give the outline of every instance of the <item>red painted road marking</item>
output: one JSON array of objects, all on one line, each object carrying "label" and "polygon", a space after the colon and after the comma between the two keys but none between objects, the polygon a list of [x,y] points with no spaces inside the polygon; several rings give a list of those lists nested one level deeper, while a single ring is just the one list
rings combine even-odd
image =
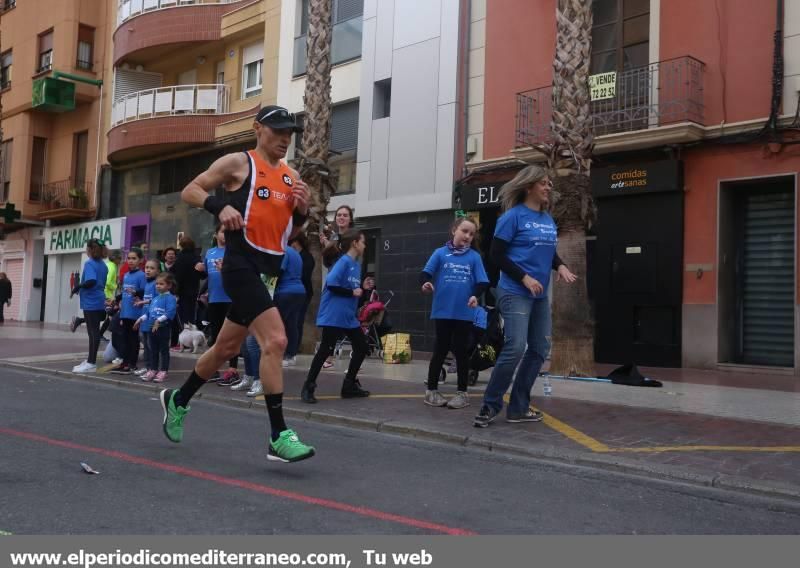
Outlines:
[{"label": "red painted road marking", "polygon": [[213,482],[304,503],[413,527],[450,535],[474,535],[478,533],[464,529],[456,528],[381,511],[365,507],[356,506],[279,489],[268,486],[213,474],[193,469],[155,461],[120,452],[102,449],[50,438],[36,434],[4,428],[0,428],[0,434],[3,434],[50,445],[89,452],[131,463],[147,466],[177,474]]}]

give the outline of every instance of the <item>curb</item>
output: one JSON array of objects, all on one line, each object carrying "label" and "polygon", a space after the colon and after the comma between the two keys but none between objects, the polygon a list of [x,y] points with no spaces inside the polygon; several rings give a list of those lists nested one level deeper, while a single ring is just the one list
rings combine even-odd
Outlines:
[{"label": "curb", "polygon": [[[284,412],[288,416],[310,422],[332,425],[366,431],[370,431],[481,450],[508,456],[523,457],[556,466],[576,466],[607,472],[621,473],[649,479],[728,491],[758,497],[788,500],[792,506],[800,506],[800,485],[741,477],[724,474],[712,474],[681,467],[636,461],[610,452],[606,453],[584,452],[560,449],[551,446],[531,447],[502,443],[481,438],[425,429],[414,425],[345,416],[321,411],[300,409],[284,406]],[[69,379],[104,383],[132,390],[147,390],[158,393],[163,387],[159,385],[44,368],[31,365],[0,360],[0,366],[34,372],[45,377],[55,375]],[[246,409],[265,406],[263,402],[253,399],[228,398],[207,393],[198,393],[197,397],[208,402]]]}]

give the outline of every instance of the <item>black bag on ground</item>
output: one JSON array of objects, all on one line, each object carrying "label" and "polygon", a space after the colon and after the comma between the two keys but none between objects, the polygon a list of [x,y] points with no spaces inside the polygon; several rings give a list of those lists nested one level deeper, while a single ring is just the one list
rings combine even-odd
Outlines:
[{"label": "black bag on ground", "polygon": [[607,377],[614,384],[619,384],[631,386],[658,387],[663,386],[660,381],[644,377],[639,371],[635,364],[627,364],[613,370]]}]

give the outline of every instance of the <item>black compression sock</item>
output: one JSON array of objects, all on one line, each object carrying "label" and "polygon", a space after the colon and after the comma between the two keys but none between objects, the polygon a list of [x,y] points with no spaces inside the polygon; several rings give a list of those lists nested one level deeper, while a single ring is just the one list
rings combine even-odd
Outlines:
[{"label": "black compression sock", "polygon": [[282,402],[283,393],[278,393],[276,394],[266,394],[265,398],[271,429],[271,437],[273,441],[278,439],[280,433],[287,429],[287,427],[283,417]]},{"label": "black compression sock", "polygon": [[207,381],[203,379],[194,371],[193,371],[185,382],[175,394],[175,402],[176,406],[186,407],[189,401],[194,395]]}]

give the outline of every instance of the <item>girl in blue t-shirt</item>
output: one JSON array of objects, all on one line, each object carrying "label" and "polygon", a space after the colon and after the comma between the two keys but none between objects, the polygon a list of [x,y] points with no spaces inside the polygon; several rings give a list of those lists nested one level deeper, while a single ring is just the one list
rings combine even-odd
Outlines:
[{"label": "girl in blue t-shirt", "polygon": [[177,301],[173,293],[175,282],[173,275],[169,273],[160,273],[155,279],[155,294],[151,299],[144,313],[135,321],[135,327],[147,332],[147,337],[150,344],[149,351],[150,359],[147,363],[149,369],[142,379],[158,383],[166,381],[170,362],[170,337],[171,321],[176,317]]},{"label": "girl in blue t-shirt", "polygon": [[[134,301],[135,306],[141,308],[146,315],[148,307],[152,300],[156,295],[156,278],[159,273],[160,263],[156,260],[148,260],[145,265],[144,269],[146,281],[143,298]],[[150,345],[150,330],[149,326],[141,326],[139,329],[139,337],[142,345],[145,364],[143,368],[134,372],[137,376],[144,377],[152,369],[149,365],[151,360]],[[151,380],[146,378],[142,380]]]},{"label": "girl in blue t-shirt", "polygon": [[143,298],[146,284],[146,278],[140,267],[143,255],[140,249],[132,247],[127,256],[127,264],[129,269],[124,275],[121,288],[120,315],[124,333],[124,353],[121,354],[123,361],[119,366],[112,369],[110,373],[121,374],[130,374],[135,371],[139,353],[139,339],[137,331],[133,326],[142,313],[142,308],[135,305],[137,300]]},{"label": "girl in blue t-shirt", "polygon": [[341,235],[338,245],[339,251],[330,251],[341,255],[332,267],[325,281],[317,318],[317,325],[322,328],[322,336],[320,346],[313,360],[301,392],[301,401],[308,403],[317,403],[314,393],[318,375],[327,356],[333,352],[336,342],[342,335],[346,335],[350,340],[353,350],[349,367],[341,389],[341,398],[353,398],[369,396],[369,391],[363,390],[356,376],[367,353],[368,347],[365,336],[356,317],[358,299],[363,293],[361,286],[361,266],[358,261],[363,255],[366,248],[365,237],[361,231],[350,229]]},{"label": "girl in blue t-shirt", "polygon": [[286,247],[276,288],[274,300],[282,319],[287,336],[288,341],[283,361],[283,367],[295,366],[299,344],[299,327],[298,322],[306,302],[306,289],[303,283],[303,261],[299,253],[291,246]]},{"label": "girl in blue t-shirt", "polygon": [[[490,252],[491,258],[502,271],[498,287],[497,306],[504,320],[505,339],[502,351],[497,360],[484,395],[483,404],[473,423],[477,427],[487,427],[501,411],[505,394],[513,380],[506,420],[511,423],[539,422],[543,417],[541,413],[530,409],[530,396],[531,390],[549,350],[550,308],[546,293],[551,271],[556,265],[557,226],[548,211],[552,183],[545,168],[533,165],[522,169],[513,180],[504,185],[499,194],[504,214],[498,219]],[[569,283],[574,282],[576,278],[562,262],[557,268],[559,277]]]},{"label": "girl in blue t-shirt", "polygon": [[103,245],[96,239],[89,239],[86,246],[86,253],[89,259],[84,265],[80,281],[71,291],[70,298],[78,293],[80,297],[80,307],[83,311],[89,337],[89,352],[86,360],[72,369],[75,373],[96,372],[96,358],[101,336],[100,327],[106,315],[105,308],[105,288],[108,268],[103,261]]},{"label": "girl in blue t-shirt", "polygon": [[[468,378],[468,349],[478,298],[487,290],[489,282],[480,255],[470,248],[477,229],[475,222],[468,218],[458,218],[451,227],[451,238],[446,245],[435,250],[419,276],[423,294],[433,294],[431,317],[435,324],[436,336],[434,351],[430,361],[427,387],[424,403],[431,406],[446,406],[453,409],[460,409],[470,405],[467,392]],[[456,395],[449,401],[438,392],[438,377],[447,354],[451,349],[456,357],[458,383]]]}]

